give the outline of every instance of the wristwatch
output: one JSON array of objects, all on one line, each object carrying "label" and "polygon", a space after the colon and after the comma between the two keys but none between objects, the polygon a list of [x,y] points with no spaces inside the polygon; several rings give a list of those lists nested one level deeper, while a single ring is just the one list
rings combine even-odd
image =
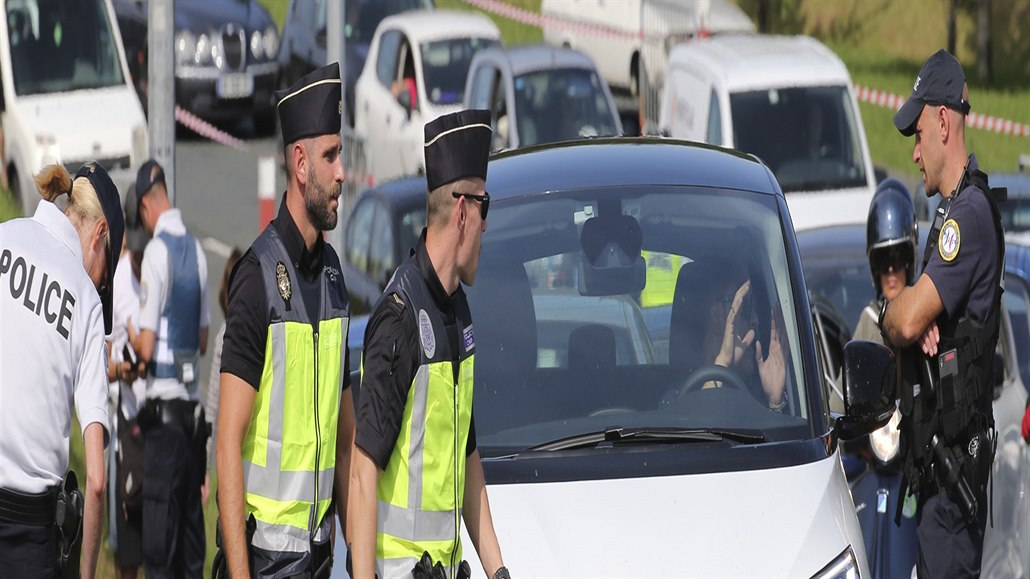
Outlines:
[{"label": "wristwatch", "polygon": [[491,579],[512,579],[508,570],[505,566],[502,566],[496,570]]},{"label": "wristwatch", "polygon": [[883,323],[887,306],[889,302],[885,299],[883,299],[880,308],[877,320],[877,325],[880,329],[882,333],[883,330]]}]

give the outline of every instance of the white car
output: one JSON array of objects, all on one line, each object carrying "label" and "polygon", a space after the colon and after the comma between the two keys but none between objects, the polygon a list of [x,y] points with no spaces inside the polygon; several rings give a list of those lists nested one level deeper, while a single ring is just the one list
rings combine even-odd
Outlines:
[{"label": "white car", "polygon": [[369,171],[376,183],[398,176],[424,172],[424,125],[438,117],[461,109],[468,70],[473,56],[480,49],[500,44],[500,34],[496,26],[480,13],[439,10],[406,12],[383,19],[375,33],[364,68],[356,84],[355,130],[365,141]]},{"label": "white car", "polygon": [[850,76],[843,62],[827,47],[813,38],[801,36],[752,35],[748,36],[725,36],[677,45],[670,55],[659,118],[660,131],[669,136],[729,147],[758,156],[773,171],[786,197],[795,229],[854,222],[855,216],[865,216],[877,182]]},{"label": "white car", "polygon": [[108,171],[119,190],[124,191],[135,176],[135,169],[148,151],[147,127],[141,106],[131,82],[115,17],[109,0],[87,0],[72,2],[61,0],[7,0],[2,2],[5,18],[0,30],[0,77],[2,81],[2,121],[6,171],[12,192],[26,214],[33,213],[40,197],[33,182],[33,176],[47,164],[62,163],[72,175],[87,161],[95,160]]}]

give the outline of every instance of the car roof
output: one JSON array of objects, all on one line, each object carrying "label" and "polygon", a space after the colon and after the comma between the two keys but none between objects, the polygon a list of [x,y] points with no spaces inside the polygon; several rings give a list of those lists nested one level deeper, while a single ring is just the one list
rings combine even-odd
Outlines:
[{"label": "car roof", "polygon": [[1026,173],[993,173],[989,174],[990,187],[1007,187],[1009,198],[1020,199],[1030,199],[1030,174]]},{"label": "car roof", "polygon": [[737,189],[783,195],[768,168],[754,157],[729,149],[693,142],[661,138],[615,138],[577,140],[501,152],[490,159],[486,188],[495,199],[556,191],[615,186],[672,185]]},{"label": "car roof", "polygon": [[695,66],[706,69],[709,76],[720,79],[722,84],[730,92],[801,86],[824,86],[830,84],[850,85],[850,77],[844,63],[823,44],[808,36],[757,35],[720,35],[707,40],[677,45],[671,51],[669,59],[670,67],[675,67],[677,63],[689,62]]},{"label": "car roof", "polygon": [[480,59],[501,60],[507,63],[513,75],[517,76],[529,72],[543,70],[576,68],[594,70],[595,68],[593,61],[583,53],[572,49],[545,45],[526,45],[509,48],[499,47],[489,47],[478,52],[475,58]]},{"label": "car roof", "polygon": [[360,198],[371,197],[379,198],[389,205],[404,210],[426,204],[427,182],[424,175],[409,177],[403,177],[383,182],[365,190],[361,193]]},{"label": "car roof", "polygon": [[377,31],[389,26],[400,29],[408,36],[410,41],[416,44],[441,38],[478,37],[500,39],[499,30],[489,18],[478,12],[451,10],[415,10],[400,13],[384,18]]}]

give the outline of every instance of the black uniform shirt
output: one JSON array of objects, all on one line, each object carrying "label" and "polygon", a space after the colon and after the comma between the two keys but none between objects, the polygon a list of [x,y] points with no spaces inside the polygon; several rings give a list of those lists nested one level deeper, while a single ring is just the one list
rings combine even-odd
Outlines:
[{"label": "black uniform shirt", "polygon": [[[930,256],[925,272],[934,283],[945,310],[945,318],[953,320],[964,316],[980,323],[985,322],[993,305],[1001,264],[990,203],[984,194],[967,185],[953,200],[947,219],[942,227],[937,247]],[[979,168],[975,156],[970,155],[968,166],[970,172]]]},{"label": "black uniform shirt", "polygon": [[[369,318],[364,338],[363,371],[357,411],[355,444],[370,456],[380,470],[385,470],[399,434],[407,396],[420,363],[421,349],[418,330],[414,318],[394,293],[381,299]],[[447,295],[432,265],[425,247],[425,231],[412,254],[415,262],[427,284],[435,303],[443,315],[457,376],[458,333],[452,298]],[[466,457],[476,450],[474,413],[469,428]],[[459,285],[455,295],[463,290]]]},{"label": "black uniform shirt", "polygon": [[[230,278],[226,324],[221,362],[221,371],[236,375],[257,390],[261,381],[269,323],[265,281],[261,279],[262,274],[259,259],[250,248],[236,266]],[[271,225],[275,227],[299,276],[294,291],[299,290],[313,325],[319,320],[321,307],[321,273],[323,269],[324,241],[319,235],[312,251],[307,250],[302,236],[285,204],[285,195],[277,216]],[[344,365],[341,369],[344,390],[350,386],[349,354],[345,354]]]}]

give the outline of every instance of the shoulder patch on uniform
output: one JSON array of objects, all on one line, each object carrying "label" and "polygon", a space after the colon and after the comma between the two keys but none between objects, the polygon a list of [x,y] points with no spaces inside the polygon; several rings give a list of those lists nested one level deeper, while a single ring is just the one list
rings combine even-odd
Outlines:
[{"label": "shoulder patch on uniform", "polygon": [[943,225],[939,234],[938,243],[938,248],[941,258],[946,262],[951,262],[956,258],[960,250],[961,238],[960,229],[958,223],[953,219],[948,219]]},{"label": "shoulder patch on uniform", "polygon": [[289,301],[292,295],[292,288],[290,279],[284,264],[281,261],[276,264],[276,285],[281,296],[285,301]]},{"label": "shoulder patch on uniform", "polygon": [[418,315],[420,340],[427,358],[432,358],[435,354],[435,335],[432,324],[428,314],[424,309],[420,309]]}]

